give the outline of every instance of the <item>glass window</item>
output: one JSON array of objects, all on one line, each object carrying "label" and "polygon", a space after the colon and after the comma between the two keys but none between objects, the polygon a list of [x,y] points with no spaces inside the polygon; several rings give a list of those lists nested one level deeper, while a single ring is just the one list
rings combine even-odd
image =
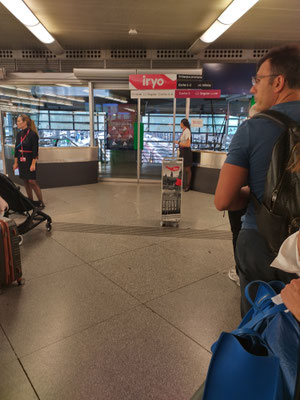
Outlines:
[{"label": "glass window", "polygon": [[41,122],[39,123],[38,124],[38,130],[45,129],[49,129],[49,123],[47,122]]},{"label": "glass window", "polygon": [[73,129],[73,123],[61,123],[51,122],[51,129],[64,129],[62,130],[69,129]]},{"label": "glass window", "polygon": [[89,123],[89,114],[79,114],[75,113],[74,116],[74,121],[77,122]]},{"label": "glass window", "polygon": [[75,129],[82,130],[89,130],[89,123],[86,124],[82,123],[75,123]]},{"label": "glass window", "polygon": [[50,119],[51,123],[54,122],[73,122],[73,116],[71,112],[65,112],[65,113],[60,115],[58,114],[50,114]]},{"label": "glass window", "polygon": [[49,121],[49,117],[48,112],[46,113],[40,113],[37,117],[36,119],[38,120],[36,121],[47,122]]}]

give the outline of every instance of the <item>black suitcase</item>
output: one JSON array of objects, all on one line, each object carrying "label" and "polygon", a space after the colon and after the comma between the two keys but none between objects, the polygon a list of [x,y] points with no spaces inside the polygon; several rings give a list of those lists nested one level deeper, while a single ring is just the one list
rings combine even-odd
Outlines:
[{"label": "black suitcase", "polygon": [[8,285],[15,281],[19,284],[23,284],[22,273],[21,260],[19,242],[19,237],[16,223],[12,220],[4,217],[0,217],[0,286]]}]

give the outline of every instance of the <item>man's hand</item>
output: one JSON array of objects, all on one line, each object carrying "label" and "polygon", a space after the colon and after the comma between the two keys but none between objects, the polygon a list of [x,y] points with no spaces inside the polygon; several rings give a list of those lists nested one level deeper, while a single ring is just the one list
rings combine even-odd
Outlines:
[{"label": "man's hand", "polygon": [[288,284],[285,287],[281,292],[281,296],[283,301],[286,306],[293,314],[298,321],[300,321],[300,278],[296,279],[294,279]]}]

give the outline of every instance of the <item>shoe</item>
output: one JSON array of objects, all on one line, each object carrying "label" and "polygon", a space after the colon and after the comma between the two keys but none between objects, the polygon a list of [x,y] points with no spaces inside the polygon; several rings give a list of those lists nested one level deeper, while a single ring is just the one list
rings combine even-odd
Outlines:
[{"label": "shoe", "polygon": [[190,190],[190,186],[186,186],[188,187],[184,188],[184,192],[188,192]]},{"label": "shoe", "polygon": [[238,275],[237,275],[235,267],[234,267],[229,270],[228,275],[229,279],[233,281],[238,285],[236,286],[240,286],[240,280]]},{"label": "shoe", "polygon": [[45,208],[45,204],[43,202],[39,201],[32,201],[36,207],[40,209],[44,209]]}]

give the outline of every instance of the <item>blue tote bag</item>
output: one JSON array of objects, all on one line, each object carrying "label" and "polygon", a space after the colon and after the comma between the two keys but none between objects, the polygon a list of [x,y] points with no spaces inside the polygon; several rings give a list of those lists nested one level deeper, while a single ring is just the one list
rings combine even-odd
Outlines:
[{"label": "blue tote bag", "polygon": [[[271,298],[280,292],[285,285],[276,281],[268,283],[256,281],[248,285],[246,289],[246,295],[252,307],[236,330],[230,333],[223,332],[218,340],[212,347],[213,354],[208,371],[205,387],[203,400],[293,400],[297,373],[299,340],[299,325],[291,313],[287,312],[284,304],[276,305],[272,302]],[[249,296],[249,287],[254,284],[259,286],[254,302]]]}]

